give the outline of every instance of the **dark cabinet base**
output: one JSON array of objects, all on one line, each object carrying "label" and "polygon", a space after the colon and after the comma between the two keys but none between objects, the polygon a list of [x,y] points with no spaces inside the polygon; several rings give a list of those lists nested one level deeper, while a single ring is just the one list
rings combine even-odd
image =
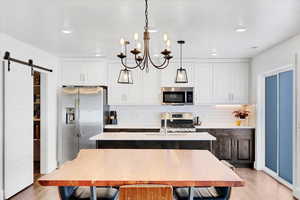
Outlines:
[{"label": "dark cabinet base", "polygon": [[191,149],[197,150],[195,149],[204,150],[210,150],[210,142],[206,141],[150,141],[146,140],[148,141],[97,141],[97,148],[105,149],[109,149],[113,148],[118,149],[189,149],[193,150]]},{"label": "dark cabinet base", "polygon": [[206,129],[208,130],[199,129],[198,132],[208,132],[217,138],[217,140],[213,142],[213,152],[217,158],[221,160],[225,160],[229,162],[233,165],[237,167],[248,167],[253,168],[255,159],[255,129]]},{"label": "dark cabinet base", "polygon": [[[212,152],[218,159],[227,161],[236,167],[246,167],[253,168],[255,159],[255,129],[198,129],[197,132],[207,132],[216,137],[217,141],[213,141],[212,148]],[[111,148],[124,149],[189,149],[210,150],[210,141],[97,141],[97,148],[103,148],[107,149]],[[121,132],[125,130],[119,130]]]}]

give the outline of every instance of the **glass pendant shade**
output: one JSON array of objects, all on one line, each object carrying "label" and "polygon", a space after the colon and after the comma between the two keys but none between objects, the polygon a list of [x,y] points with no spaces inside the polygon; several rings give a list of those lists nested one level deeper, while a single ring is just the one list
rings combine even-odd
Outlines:
[{"label": "glass pendant shade", "polygon": [[119,84],[133,84],[132,73],[130,70],[126,69],[122,69],[119,74],[118,81]]},{"label": "glass pendant shade", "polygon": [[177,70],[175,82],[176,83],[188,83],[188,79],[186,69],[184,69],[181,67],[178,69]]},{"label": "glass pendant shade", "polygon": [[180,40],[176,42],[180,45],[180,68],[178,69],[177,70],[176,76],[175,83],[188,83],[188,79],[186,69],[182,68],[183,64],[182,66],[182,45],[186,43],[184,42],[186,41]]}]

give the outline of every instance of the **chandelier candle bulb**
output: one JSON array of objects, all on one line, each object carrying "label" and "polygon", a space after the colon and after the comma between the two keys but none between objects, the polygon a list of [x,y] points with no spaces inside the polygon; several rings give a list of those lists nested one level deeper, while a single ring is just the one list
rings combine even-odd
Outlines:
[{"label": "chandelier candle bulb", "polygon": [[141,43],[139,41],[137,44],[137,49],[140,50],[141,48]]},{"label": "chandelier candle bulb", "polygon": [[170,40],[167,40],[166,45],[166,49],[169,50],[170,50],[171,42]]},{"label": "chandelier candle bulb", "polygon": [[125,43],[125,42],[124,38],[122,38],[120,39],[120,43],[123,47]]},{"label": "chandelier candle bulb", "polygon": [[120,39],[121,49],[121,53],[125,52],[124,51],[124,48],[125,42],[124,38],[122,38]]},{"label": "chandelier candle bulb", "polygon": [[137,41],[138,41],[139,36],[138,33],[135,33],[134,36],[134,40]]},{"label": "chandelier candle bulb", "polygon": [[168,40],[168,35],[165,33],[163,36],[164,43],[165,42],[169,41]]}]

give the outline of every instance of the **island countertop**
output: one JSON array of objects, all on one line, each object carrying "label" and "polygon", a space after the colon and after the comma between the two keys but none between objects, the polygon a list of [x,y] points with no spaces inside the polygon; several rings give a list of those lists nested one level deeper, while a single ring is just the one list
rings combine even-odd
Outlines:
[{"label": "island countertop", "polygon": [[146,132],[148,133],[142,132],[105,132],[98,134],[90,138],[90,140],[105,140],[110,141],[114,140],[125,141],[141,141],[141,140],[145,141],[149,140],[150,141],[199,141],[213,141],[217,138],[213,136],[207,132],[202,132],[186,133],[182,132],[176,133],[169,133],[166,135],[163,134],[158,132]]},{"label": "island countertop", "polygon": [[[257,127],[253,126],[238,126],[230,124],[204,124],[200,126],[196,125],[195,128],[198,129],[254,129]],[[161,127],[157,125],[148,125],[144,124],[146,125],[106,125],[105,124],[104,129],[110,130],[115,129],[139,129],[143,130],[148,129],[161,129]]]}]

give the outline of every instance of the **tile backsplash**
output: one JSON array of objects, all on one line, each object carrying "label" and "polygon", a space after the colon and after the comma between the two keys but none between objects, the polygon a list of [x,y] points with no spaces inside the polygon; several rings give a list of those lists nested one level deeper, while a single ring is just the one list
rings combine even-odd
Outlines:
[{"label": "tile backsplash", "polygon": [[[151,126],[160,126],[160,113],[165,112],[190,112],[194,113],[194,116],[199,116],[200,120],[202,121],[202,125],[225,125],[229,126],[231,125],[235,125],[235,119],[232,114],[233,111],[238,109],[241,107],[237,105],[229,105],[217,106],[213,105],[205,106],[156,106],[110,106],[110,110],[116,110],[118,115],[118,125],[125,126],[144,126],[142,125]],[[255,126],[255,106],[250,106],[251,113],[248,122],[250,126]]]}]

